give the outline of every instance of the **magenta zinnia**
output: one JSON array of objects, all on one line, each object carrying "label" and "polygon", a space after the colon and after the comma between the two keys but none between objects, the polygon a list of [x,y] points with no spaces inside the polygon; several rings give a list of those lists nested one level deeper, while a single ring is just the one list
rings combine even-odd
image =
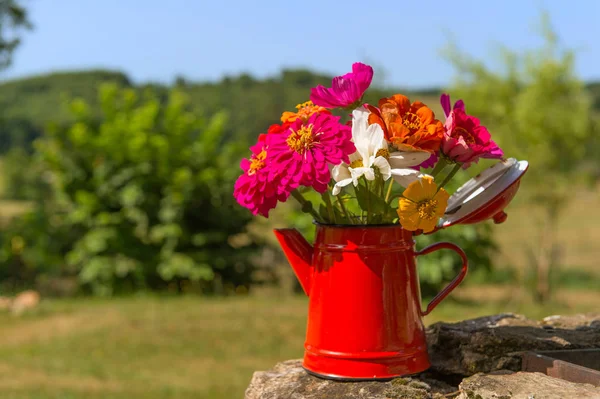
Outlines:
[{"label": "magenta zinnia", "polygon": [[314,188],[317,192],[322,193],[326,191],[331,178],[328,164],[334,166],[344,162],[349,164],[349,155],[357,151],[351,140],[351,128],[339,123],[339,117],[321,113],[313,114],[306,122],[299,119],[291,124],[287,132],[281,134],[271,135],[267,137],[269,151],[272,156],[271,175],[281,176],[278,186],[277,192],[288,192],[301,185]]},{"label": "magenta zinnia", "polygon": [[267,156],[266,135],[260,135],[258,143],[250,148],[252,153],[250,159],[242,159],[240,166],[244,172],[237,180],[234,187],[234,196],[239,204],[249,209],[254,215],[259,214],[267,218],[270,210],[276,206],[278,200],[283,202],[289,197],[290,191],[283,190],[277,191],[277,185],[272,183],[279,181],[277,175],[270,176],[270,169],[269,164],[270,160]]},{"label": "magenta zinnia", "polygon": [[447,118],[444,126],[445,130],[441,146],[441,151],[445,157],[455,162],[462,163],[464,168],[469,167],[471,163],[477,163],[480,158],[484,158],[499,159],[503,157],[503,151],[491,140],[491,136],[486,127],[481,125],[479,119],[466,113],[464,104],[462,100],[457,101],[451,111],[450,106],[450,96],[444,93],[441,98],[441,103]]},{"label": "magenta zinnia", "polygon": [[310,99],[315,105],[327,108],[335,108],[340,107],[344,108],[357,106],[363,95],[371,83],[373,75],[373,70],[371,66],[361,63],[354,63],[352,66],[352,72],[333,78],[331,88],[327,88],[321,85],[311,89]]}]

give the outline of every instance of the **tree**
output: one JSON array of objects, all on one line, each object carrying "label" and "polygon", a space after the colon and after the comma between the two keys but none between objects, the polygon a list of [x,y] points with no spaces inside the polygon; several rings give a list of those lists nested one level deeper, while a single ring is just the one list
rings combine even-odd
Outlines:
[{"label": "tree", "polygon": [[31,25],[27,17],[27,13],[25,9],[18,0],[0,0],[0,69],[5,68],[11,64],[13,51],[20,45],[20,39],[18,35],[19,30],[23,28],[31,29]]},{"label": "tree", "polygon": [[541,207],[543,211],[540,227],[540,239],[533,255],[536,277],[535,297],[540,301],[546,301],[550,294],[549,274],[552,268],[559,261],[555,233],[566,204],[585,179],[590,177],[588,163],[585,156],[587,147],[595,140],[591,102],[583,83],[575,76],[574,69],[575,54],[571,50],[563,49],[550,25],[547,15],[542,17],[541,34],[546,43],[541,49],[518,53],[505,48],[501,48],[502,69],[495,69],[450,45],[446,52],[447,57],[457,71],[457,80],[451,92],[465,100],[468,113],[478,116],[488,127],[508,155],[529,160],[531,165],[523,185],[527,187],[529,204]]},{"label": "tree", "polygon": [[250,282],[252,269],[249,258],[255,248],[250,242],[240,239],[251,216],[235,205],[231,191],[239,170],[233,160],[241,157],[241,146],[236,142],[223,143],[224,114],[203,118],[188,110],[186,95],[178,91],[170,92],[165,103],[151,90],[139,96],[133,89],[120,89],[111,84],[102,87],[100,98],[103,117],[98,123],[87,104],[79,99],[70,104],[76,121],[69,126],[50,129],[47,136],[36,143],[37,152],[50,176],[53,200],[57,201],[56,224],[66,226],[79,236],[66,257],[67,263],[79,270],[80,281],[98,294],[109,294],[118,289],[162,288],[172,283],[181,290],[184,285],[190,284],[202,290],[222,287],[233,290],[243,286],[246,290]]}]

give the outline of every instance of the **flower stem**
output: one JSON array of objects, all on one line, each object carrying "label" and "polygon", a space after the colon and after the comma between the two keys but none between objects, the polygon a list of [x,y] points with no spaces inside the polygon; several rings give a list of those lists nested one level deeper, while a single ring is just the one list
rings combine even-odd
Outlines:
[{"label": "flower stem", "polygon": [[390,180],[390,181],[387,192],[385,197],[385,201],[387,204],[389,200],[392,192],[393,184],[394,181],[392,177]]},{"label": "flower stem", "polygon": [[363,176],[363,179],[365,183],[366,193],[367,210],[366,219],[366,224],[369,224],[371,217],[371,211],[370,196],[369,183],[367,179]]},{"label": "flower stem", "polygon": [[462,164],[457,163],[454,167],[438,187],[438,191],[444,187],[454,176],[458,171],[461,168]]},{"label": "flower stem", "polygon": [[337,223],[331,200],[329,193],[329,191],[326,191],[321,195],[323,200],[325,203],[329,217],[329,222],[334,224]]},{"label": "flower stem", "polygon": [[338,195],[337,198],[338,202],[343,213],[346,219],[350,224],[354,224],[353,220],[350,218],[347,211],[342,198],[341,199],[341,195]]},{"label": "flower stem", "polygon": [[300,204],[302,208],[302,212],[311,214],[317,222],[321,220],[321,218],[318,213],[314,210],[312,203],[305,198],[298,190],[293,190],[291,194]]},{"label": "flower stem", "polygon": [[441,157],[438,162],[434,168],[431,173],[431,175],[435,180],[435,178],[448,164],[448,163],[444,157]]}]

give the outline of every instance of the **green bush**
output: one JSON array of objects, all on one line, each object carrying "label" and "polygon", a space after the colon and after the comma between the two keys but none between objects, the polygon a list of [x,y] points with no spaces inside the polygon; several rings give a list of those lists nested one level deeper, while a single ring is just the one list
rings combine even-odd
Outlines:
[{"label": "green bush", "polygon": [[[492,235],[492,225],[489,222],[475,225],[464,225],[452,226],[430,235],[421,235],[416,238],[416,248],[420,250],[431,244],[442,241],[454,243],[463,249],[468,258],[469,264],[469,274],[485,275],[489,276],[492,271],[493,264],[492,262],[493,254],[498,250]],[[458,274],[462,263],[460,257],[452,250],[441,250],[418,257],[417,263],[421,286],[422,296],[427,297],[434,296],[452,279]]]},{"label": "green bush", "polygon": [[2,197],[6,199],[15,200],[37,201],[46,199],[49,194],[49,189],[48,185],[44,180],[45,174],[41,164],[22,147],[16,147],[9,150],[2,159],[2,170],[4,186],[2,192]]},{"label": "green bush", "polygon": [[[77,232],[60,223],[61,217],[53,211],[50,204],[46,206],[38,206],[33,210],[13,219],[10,225],[0,230],[0,292],[15,292],[29,288],[41,288],[37,283],[42,279],[59,281],[76,276],[77,270],[64,263],[64,257],[69,250],[71,245],[77,240]],[[58,294],[54,290],[51,294]],[[76,290],[71,289],[71,294]],[[44,290],[45,294],[50,292]]]},{"label": "green bush", "polygon": [[105,85],[100,90],[102,118],[100,123],[86,102],[77,99],[70,104],[75,123],[67,127],[55,126],[35,145],[39,158],[50,177],[51,196],[57,207],[56,223],[76,233],[76,238],[66,257],[66,264],[78,270],[81,283],[97,294],[105,295],[124,290],[146,288],[159,289],[171,284],[181,290],[187,285],[205,292],[220,288],[231,289],[249,285],[252,268],[247,259],[254,246],[234,237],[243,234],[251,216],[233,204],[232,187],[238,172],[236,162],[242,154],[239,144],[223,142],[222,134],[225,116],[219,113],[210,118],[201,118],[189,111],[187,99],[181,92],[173,91],[163,100],[149,90],[140,95],[131,89],[120,89],[114,85]]}]

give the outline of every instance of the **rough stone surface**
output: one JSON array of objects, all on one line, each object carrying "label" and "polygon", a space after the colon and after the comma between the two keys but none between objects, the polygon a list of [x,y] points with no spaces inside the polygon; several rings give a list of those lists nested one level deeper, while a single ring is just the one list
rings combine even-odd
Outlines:
[{"label": "rough stone surface", "polygon": [[558,328],[568,328],[573,329],[589,327],[594,328],[600,328],[600,313],[588,313],[586,314],[579,314],[568,316],[555,315],[546,317],[542,320],[542,324],[552,326]]},{"label": "rough stone surface", "polygon": [[284,361],[278,364],[272,370],[255,372],[245,395],[245,399],[377,399],[382,398],[397,399],[429,399],[444,398],[443,394],[453,392],[457,389],[440,381],[433,381],[433,385],[427,384],[428,378],[399,378],[386,382],[338,382],[321,379],[307,374],[301,366],[301,359]]},{"label": "rough stone surface", "polygon": [[520,353],[525,351],[600,348],[600,314],[581,315],[568,317],[554,316],[545,319],[541,322],[528,319],[521,315],[509,314],[502,314],[463,321],[455,324],[437,323],[427,329],[428,346],[433,370],[441,374],[469,376],[481,372],[488,372],[505,369],[516,371],[521,370],[521,358]]},{"label": "rough stone surface", "polygon": [[277,364],[272,370],[255,372],[246,394],[245,399],[393,399],[398,398],[419,399],[423,398],[498,399],[526,398],[531,399],[576,398],[600,398],[600,388],[585,384],[577,384],[549,377],[543,374],[518,372],[521,367],[520,353],[531,350],[546,350],[600,348],[600,314],[593,314],[570,316],[551,316],[537,322],[516,314],[502,314],[454,323],[436,323],[426,330],[432,367],[426,372],[410,378],[398,378],[388,382],[338,382],[321,379],[308,374],[301,368],[301,360],[292,360]]},{"label": "rough stone surface", "polygon": [[460,385],[460,395],[455,399],[580,399],[600,399],[600,388],[587,384],[578,384],[550,377],[540,373],[512,372],[496,372],[492,374],[476,374],[463,380]]}]

